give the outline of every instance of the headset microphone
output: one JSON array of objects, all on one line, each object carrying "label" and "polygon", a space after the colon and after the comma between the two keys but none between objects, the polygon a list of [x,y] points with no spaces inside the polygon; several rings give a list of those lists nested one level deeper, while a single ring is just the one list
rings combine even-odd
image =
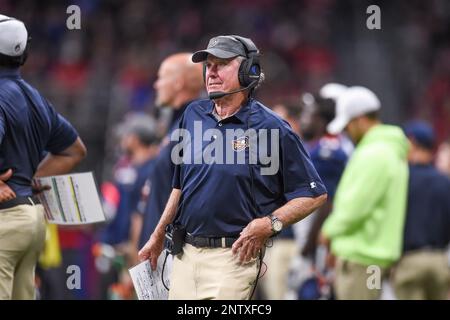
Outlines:
[{"label": "headset microphone", "polygon": [[253,88],[258,82],[258,80],[253,80],[247,87],[241,88],[241,89],[229,92],[223,92],[219,91],[215,92],[212,92],[208,94],[209,99],[214,100],[214,99],[218,99],[228,95],[234,94],[240,92]]}]

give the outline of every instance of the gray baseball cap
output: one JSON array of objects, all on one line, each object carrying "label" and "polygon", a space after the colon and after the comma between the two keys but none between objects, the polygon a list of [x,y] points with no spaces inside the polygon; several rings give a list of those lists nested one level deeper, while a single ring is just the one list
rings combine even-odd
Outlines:
[{"label": "gray baseball cap", "polygon": [[210,54],[218,58],[227,59],[232,58],[237,56],[241,56],[246,57],[246,53],[243,44],[238,40],[232,36],[218,36],[210,39],[208,44],[207,49],[195,52],[192,56],[192,61],[195,63],[202,62],[206,60],[209,53]]},{"label": "gray baseball cap", "polygon": [[28,34],[25,26],[23,22],[14,18],[3,15],[0,14],[0,53],[7,56],[16,57],[22,55],[25,50],[27,43],[28,38]]}]

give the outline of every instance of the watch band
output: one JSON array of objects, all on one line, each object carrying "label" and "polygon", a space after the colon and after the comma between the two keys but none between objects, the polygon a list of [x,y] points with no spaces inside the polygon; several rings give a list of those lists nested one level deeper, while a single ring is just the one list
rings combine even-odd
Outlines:
[{"label": "watch band", "polygon": [[[280,220],[275,216],[273,214],[269,214],[268,216],[271,221],[271,228],[274,236],[278,235],[281,231],[282,229],[282,224]],[[277,223],[281,223],[281,229],[279,230],[275,230],[277,229],[273,226]]]}]

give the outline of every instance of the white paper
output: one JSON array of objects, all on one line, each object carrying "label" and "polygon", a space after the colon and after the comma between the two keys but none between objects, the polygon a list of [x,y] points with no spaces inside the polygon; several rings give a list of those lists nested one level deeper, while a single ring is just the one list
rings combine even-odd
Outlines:
[{"label": "white paper", "polygon": [[[129,271],[135,290],[139,300],[168,300],[168,291],[164,286],[161,279],[163,265],[166,254],[164,250],[158,259],[157,267],[155,271],[151,271],[151,266],[149,260],[146,260],[135,266],[129,269]],[[170,288],[169,280],[169,276],[171,268],[172,257],[170,254],[167,258],[166,265],[164,269],[164,282],[167,287]]]},{"label": "white paper", "polygon": [[93,223],[105,221],[105,217],[98,192],[92,172],[36,178],[35,181],[38,186],[49,186],[52,188],[39,194],[39,198],[45,210],[45,217],[49,223],[64,225],[76,225]]}]

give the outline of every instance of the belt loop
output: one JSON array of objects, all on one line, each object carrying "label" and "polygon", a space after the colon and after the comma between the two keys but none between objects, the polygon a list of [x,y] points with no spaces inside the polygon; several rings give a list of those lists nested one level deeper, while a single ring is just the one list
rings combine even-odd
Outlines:
[{"label": "belt loop", "polygon": [[227,238],[223,237],[221,239],[221,244],[222,248],[226,248],[226,239]]},{"label": "belt loop", "polygon": [[30,196],[29,198],[28,196],[28,199],[31,203],[34,207],[35,205],[35,204]]}]

